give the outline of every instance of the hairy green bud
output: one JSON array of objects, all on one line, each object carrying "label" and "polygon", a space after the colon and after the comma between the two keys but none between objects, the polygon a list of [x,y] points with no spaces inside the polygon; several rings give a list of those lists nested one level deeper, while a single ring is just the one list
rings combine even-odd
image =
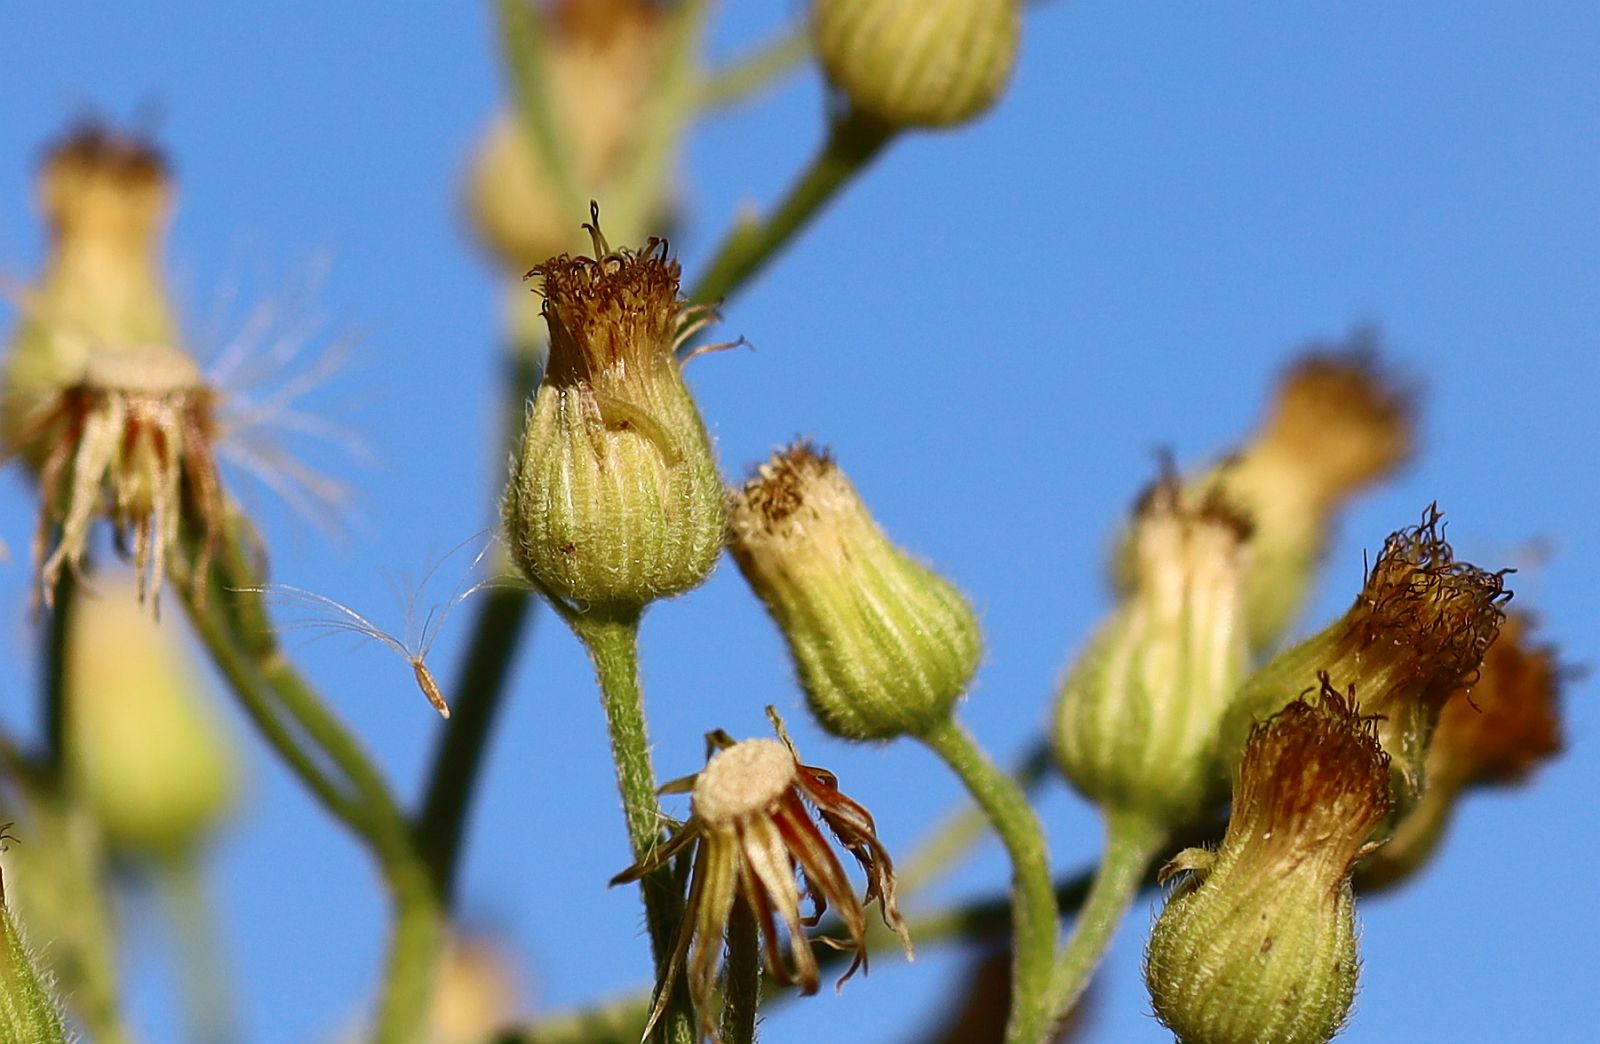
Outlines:
[{"label": "hairy green bud", "polygon": [[1019,0],[816,0],[812,8],[812,32],[816,51],[829,81],[861,112],[891,127],[945,127],[967,122],[991,107],[1005,89],[1016,59],[1021,19]]},{"label": "hairy green bud", "polygon": [[503,520],[511,551],[525,577],[544,592],[584,610],[636,612],[652,601],[690,591],[709,575],[723,544],[726,512],[722,483],[703,422],[685,384],[676,352],[680,339],[709,320],[709,313],[687,306],[679,294],[680,269],[662,241],[653,239],[641,250],[610,250],[595,224],[590,226],[596,257],[557,256],[529,273],[542,278],[543,314],[550,331],[549,365],[530,405],[503,502]]},{"label": "hairy green bud", "polygon": [[1169,477],[1156,485],[1140,505],[1130,536],[1131,586],[1069,672],[1058,694],[1052,737],[1056,757],[1066,775],[1084,795],[1108,810],[1134,812],[1153,822],[1175,828],[1195,819],[1223,797],[1217,742],[1219,725],[1247,665],[1241,584],[1248,559],[1249,524],[1215,497],[1194,498]]},{"label": "hairy green bud", "polygon": [[845,474],[831,458],[802,441],[774,455],[733,498],[730,521],[730,551],[747,581],[776,621],[787,642],[812,711],[827,730],[850,740],[878,740],[920,733],[947,720],[975,672],[981,655],[981,637],[974,611],[954,586],[895,546],[878,527]]},{"label": "hairy green bud", "polygon": [[0,900],[0,1039],[33,1044],[48,1044],[67,1041],[65,1029],[59,1008],[11,910]]},{"label": "hairy green bud", "polygon": [[1208,1044],[1327,1041],[1339,1030],[1352,1007],[1359,967],[1350,870],[1369,848],[1366,838],[1388,810],[1388,762],[1367,720],[1336,691],[1325,687],[1319,702],[1296,701],[1253,730],[1240,765],[1229,826],[1218,850],[1186,849],[1162,870],[1162,880],[1185,874],[1156,922],[1146,953],[1146,977],[1156,1015],[1181,1041]]}]

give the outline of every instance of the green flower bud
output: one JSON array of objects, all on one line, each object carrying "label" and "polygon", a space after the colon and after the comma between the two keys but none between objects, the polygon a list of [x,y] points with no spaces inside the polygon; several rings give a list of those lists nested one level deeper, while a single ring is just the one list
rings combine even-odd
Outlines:
[{"label": "green flower bud", "polygon": [[[1216,490],[1249,517],[1253,525],[1250,565],[1243,581],[1248,640],[1253,654],[1273,649],[1298,618],[1314,582],[1338,513],[1354,495],[1391,473],[1407,459],[1413,446],[1413,394],[1382,369],[1372,348],[1359,338],[1353,348],[1315,348],[1295,361],[1280,380],[1274,399],[1255,434],[1226,459],[1184,482],[1191,491]],[[1126,540],[1114,563],[1119,591],[1129,584]]]},{"label": "green flower bud", "polygon": [[[7,802],[0,823],[14,817],[19,821],[10,833],[23,840],[4,853],[3,899],[11,915],[38,943],[35,967],[41,969],[51,990],[68,1002],[80,1023],[89,1030],[118,1023],[118,984],[113,942],[116,938],[106,878],[106,856],[98,827],[80,801],[70,800],[62,793],[59,777],[48,779],[15,765],[0,800]],[[0,1032],[0,1040],[30,1040],[29,1036],[15,1039]]]},{"label": "green flower bud", "polygon": [[110,843],[130,852],[158,857],[183,855],[219,825],[231,810],[237,795],[236,755],[174,635],[141,610],[132,583],[124,580],[102,584],[74,599],[70,610],[64,680],[70,773]]},{"label": "green flower bud", "polygon": [[971,120],[989,108],[1003,92],[1014,66],[1022,18],[1018,0],[816,0],[812,8],[812,33],[816,51],[829,82],[846,96],[854,109],[892,127],[948,127]]},{"label": "green flower bud", "polygon": [[[12,912],[0,897],[0,1040],[44,1044],[66,1041],[65,1027],[57,1004],[45,977]],[[0,837],[10,837],[1,832]]]},{"label": "green flower bud", "polygon": [[[549,365],[530,405],[503,503],[503,520],[511,551],[524,576],[541,591],[585,609],[635,613],[653,600],[680,594],[704,581],[723,545],[726,511],[721,481],[704,425],[683,380],[676,351],[681,323],[691,309],[679,295],[680,268],[662,241],[652,239],[641,251],[610,250],[596,225],[592,226],[596,258],[559,255],[530,272],[543,280],[543,313],[550,331]],[[704,314],[687,318],[692,328],[703,325]]]},{"label": "green flower bud", "polygon": [[1456,559],[1441,532],[1441,513],[1431,505],[1418,526],[1392,533],[1367,577],[1363,590],[1346,614],[1316,636],[1279,654],[1247,680],[1230,710],[1224,729],[1226,750],[1237,752],[1255,721],[1272,714],[1297,694],[1316,688],[1323,673],[1342,691],[1354,690],[1363,714],[1379,717],[1379,739],[1392,760],[1398,809],[1403,811],[1421,790],[1428,741],[1447,698],[1468,684],[1497,634],[1504,615],[1501,605],[1511,594],[1503,588],[1503,573],[1491,573]]},{"label": "green flower bud", "polygon": [[1139,507],[1130,538],[1132,586],[1068,674],[1059,692],[1052,739],[1057,759],[1069,779],[1087,797],[1108,810],[1134,812],[1155,823],[1175,827],[1188,823],[1220,801],[1223,787],[1217,744],[1219,725],[1247,665],[1241,585],[1247,564],[1248,524],[1215,496],[1197,500],[1169,478],[1157,484]]},{"label": "green flower bud", "polygon": [[1156,1015],[1181,1041],[1208,1044],[1327,1041],[1339,1030],[1351,1007],[1359,972],[1350,871],[1368,849],[1367,837],[1388,810],[1388,764],[1368,720],[1332,689],[1324,688],[1319,704],[1298,700],[1252,731],[1239,770],[1230,822],[1218,851],[1186,849],[1162,870],[1162,879],[1186,873],[1155,924],[1146,954],[1146,977]]},{"label": "green flower bud", "polygon": [[1352,496],[1391,473],[1409,457],[1413,443],[1413,395],[1382,370],[1368,348],[1339,351],[1317,351],[1300,358],[1283,376],[1271,409],[1253,438],[1211,477],[1229,499],[1247,512],[1255,525],[1253,563],[1246,580],[1245,601],[1252,650],[1266,650],[1276,644],[1300,614],[1326,549],[1335,517]]},{"label": "green flower bud", "polygon": [[750,586],[765,605],[785,637],[812,712],[830,733],[853,740],[880,740],[922,732],[947,720],[976,670],[981,654],[981,637],[974,611],[954,586],[892,544],[872,518],[852,484],[830,456],[801,441],[771,457],[733,498],[730,520],[730,551]]},{"label": "green flower bud", "polygon": [[1385,888],[1409,879],[1433,856],[1465,791],[1475,788],[1513,786],[1525,780],[1537,765],[1557,755],[1563,746],[1559,696],[1563,672],[1555,649],[1528,643],[1533,624],[1525,614],[1510,613],[1488,650],[1471,689],[1447,700],[1428,746],[1425,764],[1426,786],[1416,804],[1398,821],[1393,836],[1362,865],[1355,880],[1362,890]]}]

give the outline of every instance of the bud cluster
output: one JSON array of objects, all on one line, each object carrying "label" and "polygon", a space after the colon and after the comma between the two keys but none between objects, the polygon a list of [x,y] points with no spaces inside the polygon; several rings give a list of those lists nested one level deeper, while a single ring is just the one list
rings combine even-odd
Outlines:
[{"label": "bud cluster", "polygon": [[1419,525],[1392,533],[1369,573],[1361,593],[1344,616],[1310,639],[1276,656],[1245,683],[1231,710],[1226,730],[1235,751],[1254,720],[1271,714],[1297,694],[1314,688],[1325,672],[1336,687],[1355,689],[1363,713],[1380,718],[1379,735],[1397,773],[1397,796],[1404,805],[1421,790],[1427,743],[1447,698],[1471,682],[1504,617],[1502,605],[1509,597],[1502,572],[1489,572],[1457,559],[1443,535],[1439,509],[1430,505]]}]

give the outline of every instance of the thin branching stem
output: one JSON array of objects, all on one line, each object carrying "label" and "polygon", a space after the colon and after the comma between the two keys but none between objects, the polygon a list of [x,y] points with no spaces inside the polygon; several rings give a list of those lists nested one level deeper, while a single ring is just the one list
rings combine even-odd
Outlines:
[{"label": "thin branching stem", "polygon": [[424,1033],[438,949],[443,937],[442,913],[432,878],[420,858],[411,828],[379,769],[352,735],[283,653],[267,616],[261,593],[263,586],[244,551],[238,519],[231,522],[204,602],[196,598],[194,583],[178,582],[201,642],[265,739],[331,814],[350,828],[370,849],[388,885],[395,912],[373,1037],[384,1044],[410,1044]]},{"label": "thin branching stem", "polygon": [[712,74],[701,87],[698,106],[706,110],[731,107],[741,104],[798,68],[811,54],[812,48],[809,28],[802,24],[781,31],[778,35],[755,48],[751,53],[734,60]]},{"label": "thin branching stem", "polygon": [[1070,1011],[1088,985],[1109,944],[1170,832],[1139,815],[1111,811],[1107,816],[1107,845],[1080,913],[1051,975],[1049,994],[1050,1011],[1057,1020]]},{"label": "thin branching stem", "polygon": [[824,147],[768,219],[738,224],[727,235],[689,298],[700,303],[718,303],[746,283],[809,223],[825,204],[869,166],[883,148],[894,138],[895,130],[861,115],[847,113],[833,120]]},{"label": "thin branching stem", "polygon": [[[594,666],[601,695],[632,854],[640,862],[660,840],[665,818],[660,808],[638,672],[639,614],[575,614],[556,598],[551,603],[568,622],[587,649]],[[663,981],[682,917],[682,892],[670,866],[665,866],[642,878],[640,884],[658,982]],[[695,1017],[682,976],[678,977],[672,1000],[656,1029],[656,1039],[673,1044],[687,1044],[695,1039]]]},{"label": "thin branching stem", "polygon": [[994,766],[972,737],[952,718],[918,737],[952,768],[987,816],[1006,849],[1012,864],[1013,928],[1013,992],[1006,1039],[1013,1044],[1034,1044],[1044,1038],[1051,1021],[1047,994],[1054,957],[1059,916],[1042,828],[1025,795],[1013,780]]}]

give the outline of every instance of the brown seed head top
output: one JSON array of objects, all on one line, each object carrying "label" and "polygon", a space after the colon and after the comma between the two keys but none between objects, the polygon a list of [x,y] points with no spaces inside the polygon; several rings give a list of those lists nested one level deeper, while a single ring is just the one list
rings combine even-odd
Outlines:
[{"label": "brown seed head top", "polygon": [[96,238],[121,245],[150,246],[169,209],[171,189],[167,166],[162,156],[151,144],[134,137],[124,136],[97,125],[88,125],[70,133],[50,148],[40,173],[39,186],[41,205],[53,234],[58,240],[73,237]]},{"label": "brown seed head top", "polygon": [[1283,872],[1309,861],[1325,870],[1330,888],[1340,887],[1371,833],[1390,808],[1389,760],[1377,738],[1374,719],[1358,713],[1353,693],[1346,697],[1332,687],[1324,674],[1318,701],[1299,699],[1252,729],[1239,768],[1231,818],[1221,847],[1224,860],[1230,848],[1253,849],[1257,864]]},{"label": "brown seed head top", "polygon": [[[1338,655],[1358,661],[1364,657],[1386,664],[1393,672],[1390,683],[1420,683],[1423,705],[1437,709],[1454,692],[1468,682],[1495,638],[1505,615],[1502,606],[1512,595],[1504,586],[1504,572],[1489,572],[1466,562],[1457,561],[1441,530],[1442,514],[1435,504],[1428,506],[1419,525],[1397,531],[1389,537],[1368,576],[1362,592],[1347,615]],[[1386,713],[1382,693],[1363,692],[1363,708],[1370,713]]]},{"label": "brown seed head top", "polygon": [[1408,459],[1414,447],[1415,393],[1382,368],[1371,345],[1358,340],[1355,346],[1341,349],[1319,346],[1300,359],[1285,373],[1272,406],[1255,441],[1256,452],[1273,454],[1303,473],[1307,493],[1320,504],[1336,503],[1356,490],[1392,472]]},{"label": "brown seed head top", "polygon": [[681,268],[669,255],[666,241],[652,237],[641,250],[611,249],[598,227],[598,206],[591,205],[592,223],[585,226],[593,238],[595,257],[560,255],[528,271],[527,276],[542,279],[543,313],[550,330],[549,364],[546,379],[558,384],[583,384],[610,390],[658,375],[662,368],[674,365],[678,323],[686,304],[679,294]]},{"label": "brown seed head top", "polygon": [[730,521],[737,543],[793,538],[818,532],[820,519],[861,510],[858,497],[828,451],[815,446],[808,440],[798,440],[759,465],[749,480],[734,495]]},{"label": "brown seed head top", "polygon": [[1525,613],[1509,615],[1484,658],[1476,684],[1446,703],[1430,743],[1427,766],[1430,785],[1465,785],[1479,783],[1513,783],[1524,779],[1539,763],[1557,755],[1563,746],[1559,699],[1563,670],[1554,646],[1530,644],[1531,622]]}]

